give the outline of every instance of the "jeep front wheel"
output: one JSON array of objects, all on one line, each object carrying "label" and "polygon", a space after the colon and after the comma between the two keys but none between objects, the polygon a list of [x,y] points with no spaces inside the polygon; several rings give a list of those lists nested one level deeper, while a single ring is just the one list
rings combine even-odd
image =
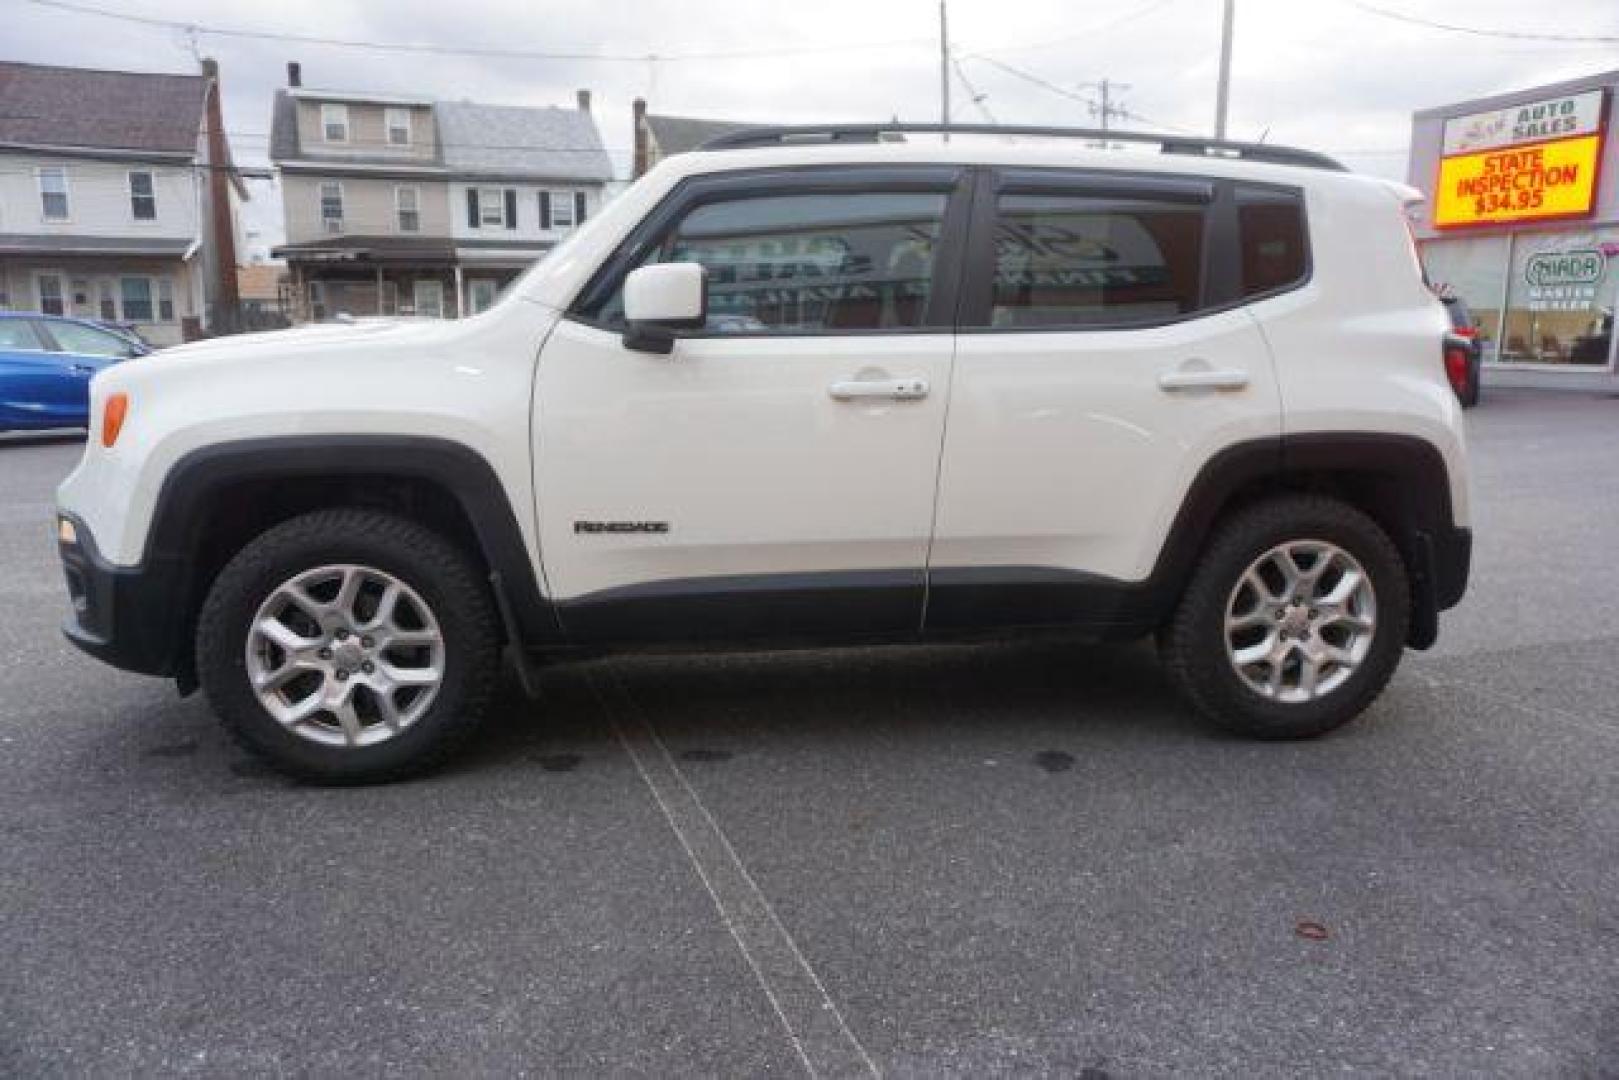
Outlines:
[{"label": "jeep front wheel", "polygon": [[497,628],[493,608],[476,568],[460,550],[433,532],[405,519],[372,511],[334,510],[314,513],[278,525],[242,549],[221,572],[210,590],[199,618],[196,646],[199,679],[227,730],[249,749],[288,775],[324,782],[366,782],[394,779],[431,768],[448,756],[478,725],[498,677]]},{"label": "jeep front wheel", "polygon": [[1261,738],[1299,738],[1323,734],[1358,716],[1385,687],[1403,652],[1410,615],[1409,585],[1399,551],[1375,521],[1348,504],[1320,496],[1285,496],[1237,512],[1217,529],[1160,641],[1167,670],[1181,692],[1202,715],[1233,732]]}]

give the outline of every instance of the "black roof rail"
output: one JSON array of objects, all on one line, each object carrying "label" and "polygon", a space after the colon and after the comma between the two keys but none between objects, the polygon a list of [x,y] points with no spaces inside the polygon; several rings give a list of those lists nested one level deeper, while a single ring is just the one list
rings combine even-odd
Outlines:
[{"label": "black roof rail", "polygon": [[894,122],[888,123],[770,126],[750,127],[722,134],[703,143],[698,150],[716,150],[833,143],[876,143],[891,134],[1017,135],[1122,142],[1159,144],[1162,153],[1239,159],[1251,161],[1347,171],[1341,163],[1323,154],[1287,146],[1125,130],[1064,127],[964,123]]}]

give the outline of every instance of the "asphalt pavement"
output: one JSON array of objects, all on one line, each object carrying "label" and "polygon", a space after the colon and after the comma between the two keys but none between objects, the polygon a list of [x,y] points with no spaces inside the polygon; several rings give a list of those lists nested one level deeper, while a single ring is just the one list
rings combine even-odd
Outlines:
[{"label": "asphalt pavement", "polygon": [[475,751],[444,774],[399,785],[338,791],[291,784],[250,761],[218,731],[203,701],[79,656],[57,632],[66,605],[51,534],[51,493],[80,452],[73,440],[0,440],[0,1074],[552,1074],[1237,1076],[1354,1073],[1619,1076],[1619,399],[1494,390],[1471,416],[1478,543],[1471,591],[1430,653],[1410,653],[1387,694],[1357,724],[1318,742],[1264,746],[1209,733],[1172,698],[1149,648],[1057,642],[604,660],[557,665],[534,706],[512,697]]}]

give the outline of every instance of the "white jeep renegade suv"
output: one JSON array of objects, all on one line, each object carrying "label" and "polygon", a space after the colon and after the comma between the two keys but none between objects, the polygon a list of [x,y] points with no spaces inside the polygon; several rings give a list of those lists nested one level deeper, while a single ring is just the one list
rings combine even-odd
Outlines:
[{"label": "white jeep renegade suv", "polygon": [[197,343],[103,371],[92,383],[94,429],[82,463],[60,489],[59,543],[74,607],[66,632],[86,651],[117,666],[203,687],[230,732],[284,771],[345,782],[398,776],[436,763],[470,734],[488,707],[503,658],[519,669],[569,650],[724,642],[753,645],[934,639],[1038,630],[1158,637],[1168,673],[1195,708],[1220,725],[1264,738],[1319,735],[1358,715],[1386,684],[1405,647],[1426,648],[1466,586],[1471,538],[1461,415],[1443,368],[1444,309],[1424,284],[1403,215],[1411,189],[1356,175],[1304,150],[1108,133],[1159,152],[1095,149],[1053,130],[921,138],[928,126],[753,130],[664,162],[513,285],[491,311],[458,321],[327,326]]}]

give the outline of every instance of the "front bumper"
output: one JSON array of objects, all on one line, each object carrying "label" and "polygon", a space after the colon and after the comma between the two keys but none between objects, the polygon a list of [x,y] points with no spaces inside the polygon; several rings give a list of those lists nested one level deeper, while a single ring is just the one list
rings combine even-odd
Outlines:
[{"label": "front bumper", "polygon": [[73,526],[71,540],[58,528],[58,546],[73,610],[63,626],[66,637],[85,652],[117,668],[143,674],[170,677],[179,675],[183,629],[179,566],[174,561],[152,558],[143,565],[132,567],[114,566],[101,556],[87,527],[73,515],[64,513],[58,519]]}]

